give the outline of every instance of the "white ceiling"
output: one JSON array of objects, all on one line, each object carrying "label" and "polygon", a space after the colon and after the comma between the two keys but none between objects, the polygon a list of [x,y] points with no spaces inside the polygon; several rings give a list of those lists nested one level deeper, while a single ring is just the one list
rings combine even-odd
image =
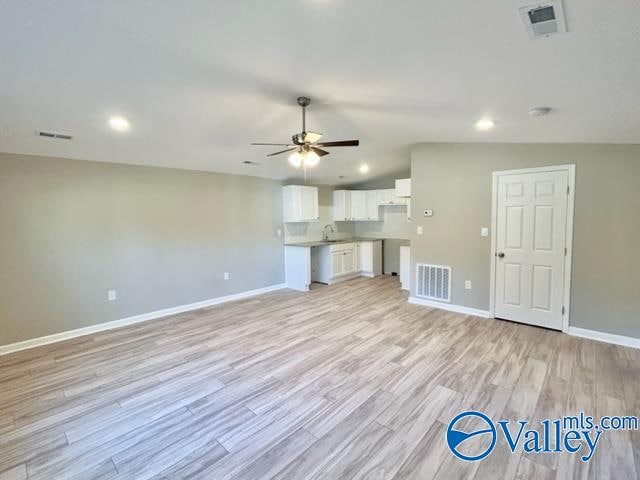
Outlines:
[{"label": "white ceiling", "polygon": [[[192,0],[185,2],[166,0],[40,0],[36,1],[0,0],[0,151],[248,174],[283,179],[295,175],[284,156],[267,159],[268,147],[249,147],[250,141],[285,142],[300,129],[300,113],[294,98],[303,93],[315,100],[308,113],[308,129],[324,133],[326,140],[360,138],[360,148],[334,150],[311,174],[311,181],[329,184],[350,183],[404,170],[409,166],[409,145],[424,141],[469,142],[589,142],[640,143],[640,2],[636,0],[565,0],[569,34],[533,41],[526,35],[518,13],[518,1],[492,0],[243,0]],[[107,126],[112,114],[124,115],[132,124],[131,132],[119,135]],[[35,129],[74,134],[73,142],[37,138]],[[498,122],[495,130],[477,133],[472,124],[487,114]],[[532,106],[551,106],[555,113],[545,118],[530,118],[527,113]],[[361,161],[372,166],[368,175],[357,173]],[[259,166],[242,166],[243,159],[261,162]]]}]

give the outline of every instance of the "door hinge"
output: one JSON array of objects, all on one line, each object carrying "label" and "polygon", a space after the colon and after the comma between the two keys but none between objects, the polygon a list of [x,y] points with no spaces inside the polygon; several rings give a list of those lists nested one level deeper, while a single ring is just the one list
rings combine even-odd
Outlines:
[{"label": "door hinge", "polygon": [[570,191],[570,186],[567,186],[567,195],[569,195]]},{"label": "door hinge", "polygon": [[568,250],[566,246],[564,249],[564,255],[566,256],[568,252]]},{"label": "door hinge", "polygon": [[562,310],[562,315],[565,315],[565,308],[563,305]]}]

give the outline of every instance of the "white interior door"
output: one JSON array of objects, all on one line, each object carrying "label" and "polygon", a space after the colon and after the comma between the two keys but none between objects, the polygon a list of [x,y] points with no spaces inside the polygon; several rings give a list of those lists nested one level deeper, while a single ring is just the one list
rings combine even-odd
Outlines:
[{"label": "white interior door", "polygon": [[568,170],[514,174],[500,174],[497,179],[497,207],[495,289],[495,317],[549,328],[561,330],[563,323],[563,309],[566,244],[568,189]]}]

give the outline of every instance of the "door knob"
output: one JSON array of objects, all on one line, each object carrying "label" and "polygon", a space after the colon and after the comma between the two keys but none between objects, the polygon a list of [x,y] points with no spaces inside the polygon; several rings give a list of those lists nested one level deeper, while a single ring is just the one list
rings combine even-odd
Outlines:
[{"label": "door knob", "polygon": [[500,258],[504,258],[505,256],[506,255],[502,252],[500,252],[496,255]]}]

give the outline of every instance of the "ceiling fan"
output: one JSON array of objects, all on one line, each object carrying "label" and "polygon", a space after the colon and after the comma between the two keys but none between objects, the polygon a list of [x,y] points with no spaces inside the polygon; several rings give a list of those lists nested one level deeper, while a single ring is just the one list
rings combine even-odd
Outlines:
[{"label": "ceiling fan", "polygon": [[276,146],[287,147],[286,149],[266,155],[269,157],[278,155],[289,152],[294,152],[289,158],[290,164],[296,168],[303,166],[304,168],[316,166],[319,162],[320,158],[331,153],[323,149],[329,147],[350,147],[359,145],[359,140],[354,140],[323,142],[318,142],[322,138],[322,134],[306,131],[306,107],[310,106],[311,101],[308,97],[297,97],[297,103],[302,109],[302,132],[292,136],[292,143],[251,143],[251,145],[266,146]]}]

